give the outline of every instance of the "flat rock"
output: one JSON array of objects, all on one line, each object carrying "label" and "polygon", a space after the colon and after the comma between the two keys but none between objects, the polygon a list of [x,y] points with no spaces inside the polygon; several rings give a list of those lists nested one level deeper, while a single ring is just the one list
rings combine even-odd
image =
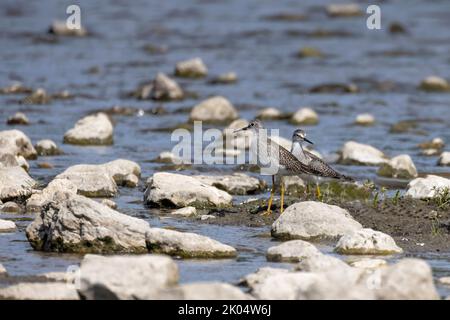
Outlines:
[{"label": "flat rock", "polygon": [[151,228],[146,235],[146,242],[149,252],[179,256],[183,258],[226,258],[235,257],[237,254],[236,250],[232,247],[221,243],[208,237],[192,233],[188,233],[171,230],[156,228]]},{"label": "flat rock", "polygon": [[343,164],[356,165],[380,165],[387,162],[386,156],[379,150],[369,145],[359,143],[352,141],[348,141],[350,142],[346,142],[340,151],[340,157],[339,162]]},{"label": "flat rock", "polygon": [[413,180],[408,183],[407,190],[404,196],[410,196],[414,198],[424,199],[425,198],[432,198],[440,192],[446,188],[450,188],[450,179],[445,178],[433,175],[428,175],[424,178],[417,178]]},{"label": "flat rock", "polygon": [[146,204],[153,206],[158,206],[163,207],[167,206],[172,207],[180,207],[193,206],[197,208],[202,207],[221,207],[231,205],[232,196],[226,192],[200,181],[194,177],[183,175],[164,172],[158,172],[147,180],[147,190],[145,191],[144,198]]},{"label": "flat rock", "polygon": [[87,254],[81,262],[80,276],[80,295],[89,300],[131,299],[148,299],[154,298],[156,292],[160,289],[175,285],[179,279],[178,267],[172,259],[166,256],[152,255],[140,255],[102,256]]},{"label": "flat rock", "polygon": [[386,260],[374,258],[365,258],[363,259],[362,259],[350,262],[349,264],[351,267],[365,269],[377,269],[382,267],[386,267],[388,265],[386,261]]},{"label": "flat rock", "polygon": [[145,241],[145,233],[150,228],[146,221],[123,214],[86,197],[70,193],[58,192],[53,197],[53,201],[45,205],[35,219],[26,229],[26,235],[31,245],[35,250],[61,252],[86,253],[110,253],[114,252],[129,253],[142,253],[147,251]]},{"label": "flat rock", "polygon": [[296,203],[288,207],[282,215],[273,223],[271,231],[273,237],[287,239],[301,239],[306,240],[318,238],[336,238],[350,232],[362,229],[361,224],[354,220],[348,212],[348,211],[337,206],[325,204],[321,202],[307,201]]},{"label": "flat rock", "polygon": [[164,290],[161,290],[157,299],[170,300],[250,300],[254,299],[249,295],[244,293],[242,290],[235,286],[226,283],[214,281],[216,282],[198,282],[185,284]]},{"label": "flat rock", "polygon": [[235,173],[231,175],[225,175],[217,176],[207,175],[209,176],[201,175],[195,176],[195,178],[204,183],[210,185],[234,195],[239,195],[254,194],[262,191],[266,188],[266,183],[262,180],[250,176],[243,173]]},{"label": "flat rock", "polygon": [[173,211],[169,214],[176,216],[182,216],[186,217],[193,216],[197,215],[197,211],[195,207],[189,206],[176,210]]},{"label": "flat rock", "polygon": [[22,167],[16,166],[14,167],[8,167],[4,168],[0,167],[0,200],[2,201],[20,198],[24,198],[29,197],[32,193],[33,187],[37,184],[28,174]]},{"label": "flat rock", "polygon": [[79,145],[109,145],[113,144],[113,125],[108,116],[104,113],[99,113],[87,116],[81,119],[76,122],[74,127],[66,132],[64,136],[64,143]]},{"label": "flat rock", "polygon": [[39,156],[51,156],[58,155],[62,154],[62,152],[58,147],[54,141],[47,139],[43,139],[45,140],[41,140],[36,143],[35,148]]},{"label": "flat rock", "polygon": [[16,226],[14,222],[12,221],[0,219],[0,232],[12,232],[16,231]]},{"label": "flat rock", "polygon": [[319,122],[319,118],[317,114],[313,109],[306,107],[307,108],[302,108],[295,112],[291,119],[291,122],[295,124],[302,125],[313,125],[318,123]]},{"label": "flat rock", "polygon": [[25,300],[79,300],[79,296],[75,288],[75,286],[68,284],[57,282],[51,282],[47,283],[21,283],[2,288],[0,288],[0,299]]},{"label": "flat rock", "polygon": [[223,122],[231,120],[237,119],[238,115],[237,111],[231,103],[225,98],[221,96],[215,96],[201,102],[192,109],[190,115],[190,120],[193,121],[218,122]]},{"label": "flat rock", "polygon": [[281,262],[298,262],[314,255],[319,255],[322,253],[313,245],[305,241],[301,240],[292,240],[283,243],[279,245],[275,246],[269,248],[266,255],[268,261]]},{"label": "flat rock", "polygon": [[37,159],[37,153],[32,144],[29,138],[21,131],[15,129],[11,130],[0,131],[0,154],[11,154],[17,156],[22,156],[28,159]]},{"label": "flat rock", "polygon": [[418,176],[417,170],[410,156],[408,155],[400,155],[391,159],[387,162],[382,164],[377,172],[380,176],[397,178],[402,179],[409,179],[414,178]]},{"label": "flat rock", "polygon": [[177,63],[175,69],[175,75],[180,77],[197,78],[206,76],[208,74],[208,70],[206,66],[200,58],[195,58],[183,61]]},{"label": "flat rock", "polygon": [[339,240],[335,248],[335,251],[341,254],[366,255],[386,255],[400,253],[404,252],[401,248],[397,246],[393,238],[387,234],[367,228],[363,229],[357,230],[344,235]]}]

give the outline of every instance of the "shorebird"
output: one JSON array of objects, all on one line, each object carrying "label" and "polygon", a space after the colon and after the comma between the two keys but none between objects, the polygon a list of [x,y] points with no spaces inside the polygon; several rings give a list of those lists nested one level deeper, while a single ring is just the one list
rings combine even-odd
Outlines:
[{"label": "shorebird", "polygon": [[[303,147],[303,143],[306,142],[313,145],[313,142],[306,138],[306,134],[304,130],[298,129],[294,131],[292,138],[292,142],[291,153],[302,163],[307,166],[312,175],[316,178],[321,177],[325,177],[344,180],[349,181],[354,181],[354,179],[348,176],[342,174],[337,171],[321,159],[307,150]],[[316,191],[318,196],[320,197],[320,190],[318,182],[318,179],[315,179],[316,185]]]},{"label": "shorebird", "polygon": [[[271,171],[272,181],[272,186],[270,196],[268,203],[268,208],[265,215],[269,215],[271,212],[271,207],[275,190],[275,176],[279,176],[280,178],[285,175],[313,174],[308,165],[305,164],[300,161],[290,152],[269,138],[268,137],[267,132],[260,121],[255,120],[245,127],[234,131],[234,133],[244,130],[251,130],[255,139],[252,140],[252,150],[254,151],[257,158],[257,164],[262,168],[269,166],[273,171]],[[283,213],[284,191],[284,187],[283,183],[280,183],[281,193],[281,213]]]}]

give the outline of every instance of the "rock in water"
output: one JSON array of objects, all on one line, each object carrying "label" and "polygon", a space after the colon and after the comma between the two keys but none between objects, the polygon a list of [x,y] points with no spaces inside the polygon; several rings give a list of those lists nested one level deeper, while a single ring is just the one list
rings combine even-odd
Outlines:
[{"label": "rock in water", "polygon": [[181,216],[188,217],[197,215],[197,211],[195,207],[189,206],[176,210],[173,211],[169,214],[176,216]]},{"label": "rock in water", "polygon": [[267,184],[262,180],[252,177],[242,173],[235,173],[231,175],[217,176],[207,176],[203,175],[195,176],[195,180],[196,179],[209,185],[216,187],[229,193],[235,195],[241,195],[252,194],[260,192],[264,190]]},{"label": "rock in water", "polygon": [[216,96],[203,101],[192,109],[190,115],[190,120],[193,121],[220,122],[223,122],[236,119],[238,118],[238,114],[236,110],[232,104],[228,100],[220,96]]},{"label": "rock in water", "polygon": [[387,234],[367,228],[358,230],[342,236],[335,247],[335,251],[341,254],[366,255],[386,255],[400,253],[404,252],[401,248],[397,246],[393,238]]},{"label": "rock in water", "polygon": [[73,29],[69,29],[67,25],[66,21],[54,21],[50,27],[49,29],[49,33],[54,34],[60,36],[73,36],[82,37],[88,35],[87,30],[83,27]]},{"label": "rock in water", "polygon": [[427,198],[432,198],[434,197],[446,189],[450,189],[450,179],[445,178],[433,175],[428,175],[424,178],[417,178],[409,182],[407,187],[407,191],[404,196],[410,196],[414,198],[424,199]]},{"label": "rock in water", "polygon": [[318,124],[319,120],[317,113],[312,109],[310,108],[301,108],[292,116],[291,121],[291,122],[295,124],[310,125]]},{"label": "rock in water", "polygon": [[169,257],[156,255],[126,256],[102,256],[87,254],[81,262],[80,276],[81,274],[81,288],[78,290],[83,297],[90,300],[123,299],[154,299],[157,291],[163,288],[175,285],[179,280],[178,268],[175,262]]},{"label": "rock in water", "polygon": [[450,85],[447,80],[437,76],[430,76],[421,81],[420,88],[421,89],[425,91],[432,91],[441,92],[450,91]]},{"label": "rock in water", "polygon": [[175,69],[175,75],[180,77],[197,78],[206,76],[208,74],[208,70],[206,66],[200,58],[189,59],[191,60],[182,61],[177,63]]},{"label": "rock in water", "polygon": [[288,207],[282,215],[273,223],[271,231],[273,237],[285,239],[301,239],[306,240],[318,238],[335,238],[356,230],[362,229],[361,224],[354,220],[348,212],[348,211],[337,206],[325,204],[321,202],[307,201],[296,203]]},{"label": "rock in water", "polygon": [[303,259],[310,257],[314,255],[321,255],[321,252],[313,245],[305,241],[301,240],[292,240],[283,243],[279,245],[275,246],[269,248],[266,256],[268,261],[283,262],[298,262]]},{"label": "rock in water", "polygon": [[202,182],[190,176],[183,175],[164,172],[158,172],[147,180],[147,188],[144,195],[144,199],[145,203],[152,206],[169,207],[180,207],[193,206],[197,208],[206,207],[221,207],[230,205],[232,200],[232,196],[226,192]]},{"label": "rock in water", "polygon": [[12,232],[16,230],[16,226],[14,222],[12,221],[11,221],[0,219],[0,232]]},{"label": "rock in water", "polygon": [[158,73],[149,88],[149,95],[152,99],[157,100],[178,100],[183,99],[184,95],[183,91],[178,84],[163,73]]},{"label": "rock in water", "polygon": [[108,117],[105,113],[99,113],[87,116],[81,119],[76,122],[74,127],[66,132],[64,136],[64,143],[79,145],[109,145],[113,144],[113,125]]},{"label": "rock in water", "polygon": [[232,247],[221,243],[208,237],[192,233],[187,233],[164,229],[152,228],[146,233],[146,241],[149,252],[179,256],[183,258],[226,258],[235,257],[237,254],[236,250]]},{"label": "rock in water", "polygon": [[324,272],[331,271],[339,269],[348,269],[351,267],[343,261],[337,258],[330,255],[320,254],[312,255],[308,257],[301,259],[299,263],[293,269],[308,272]]},{"label": "rock in water", "polygon": [[40,211],[44,206],[53,200],[54,195],[58,192],[63,192],[67,193],[76,194],[78,189],[74,183],[69,180],[65,179],[54,179],[40,192],[35,192],[27,199],[26,204],[26,208],[28,212],[36,212]]},{"label": "rock in water", "polygon": [[13,167],[8,167],[4,168],[0,167],[0,201],[9,200],[20,198],[26,198],[32,194],[32,190],[36,183],[28,174],[24,169],[18,166]]},{"label": "rock in water", "polygon": [[45,140],[41,140],[36,143],[35,148],[39,156],[49,156],[58,155],[62,154],[62,152],[58,147],[54,141],[47,139],[43,139]]},{"label": "rock in water", "polygon": [[339,163],[352,165],[354,164],[359,165],[379,165],[383,163],[387,162],[386,156],[379,150],[369,145],[359,143],[352,141],[350,141],[345,143],[340,152],[341,153]]},{"label": "rock in water", "polygon": [[355,120],[355,124],[363,126],[369,126],[374,124],[375,123],[375,119],[374,116],[368,113],[364,113],[364,114],[358,114]]},{"label": "rock in water", "polygon": [[35,250],[61,252],[86,253],[110,253],[114,252],[129,253],[140,253],[147,252],[145,241],[145,233],[150,228],[146,221],[125,215],[86,197],[69,193],[58,192],[53,197],[53,201],[45,205],[35,219],[26,229],[26,235],[31,245]]},{"label": "rock in water", "polygon": [[29,121],[27,117],[24,113],[20,112],[17,112],[12,116],[7,119],[7,124],[10,125],[28,125],[29,123]]},{"label": "rock in water", "polygon": [[37,159],[37,153],[32,144],[29,138],[21,131],[13,129],[15,130],[10,130],[0,131],[0,154],[11,154],[17,156],[21,155],[27,159]]},{"label": "rock in water", "polygon": [[442,152],[442,153],[439,158],[438,163],[438,165],[443,166],[450,166],[450,152]]},{"label": "rock in water", "polygon": [[275,108],[265,108],[258,112],[256,118],[263,120],[274,120],[279,119],[283,116],[280,110],[279,110]]},{"label": "rock in water", "polygon": [[357,4],[350,3],[348,4],[331,4],[326,7],[326,11],[329,16],[332,17],[350,17],[359,16],[363,14],[361,7]]},{"label": "rock in water", "polygon": [[0,299],[23,300],[79,300],[79,296],[74,285],[59,282],[45,283],[24,283],[16,284],[6,287],[0,289]]},{"label": "rock in water", "polygon": [[414,178],[418,176],[417,170],[410,156],[408,155],[400,155],[391,159],[387,162],[381,165],[377,173],[381,176],[397,178],[404,179],[409,179]]}]

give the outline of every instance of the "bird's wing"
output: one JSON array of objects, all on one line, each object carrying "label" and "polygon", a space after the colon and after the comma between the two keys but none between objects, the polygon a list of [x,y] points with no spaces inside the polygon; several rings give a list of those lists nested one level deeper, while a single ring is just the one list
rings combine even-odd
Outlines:
[{"label": "bird's wing", "polygon": [[283,147],[278,144],[270,139],[268,139],[268,148],[278,148],[278,157],[280,165],[284,166],[287,170],[295,173],[302,174],[300,173],[315,174],[310,169],[308,165],[306,165],[301,162],[291,153]]},{"label": "bird's wing", "polygon": [[342,179],[351,180],[351,178],[344,175],[340,173],[334,169],[324,161],[312,153],[305,150],[304,152],[312,159],[309,163],[308,165],[311,171],[313,171],[315,175],[326,177],[329,177],[338,179]]}]

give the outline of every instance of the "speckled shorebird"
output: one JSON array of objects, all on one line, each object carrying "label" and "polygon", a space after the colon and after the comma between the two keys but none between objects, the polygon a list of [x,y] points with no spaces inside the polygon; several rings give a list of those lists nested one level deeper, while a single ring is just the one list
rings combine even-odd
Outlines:
[{"label": "speckled shorebird", "polygon": [[[306,142],[313,145],[313,142],[306,138],[306,134],[304,130],[298,129],[294,131],[292,138],[292,145],[291,152],[302,164],[306,165],[311,173],[310,174],[318,178],[323,177],[346,180],[347,181],[354,181],[354,179],[340,173],[334,169],[321,159],[307,150],[303,147],[303,143]],[[320,190],[318,182],[320,182],[315,178],[317,194],[320,198]]]},{"label": "speckled shorebird", "polygon": [[[271,169],[275,169],[272,175],[272,186],[267,210],[265,215],[269,215],[271,212],[271,207],[275,190],[275,176],[281,177],[287,175],[313,174],[308,165],[305,164],[300,161],[290,152],[269,138],[268,137],[267,132],[260,121],[255,120],[245,127],[234,131],[235,133],[244,130],[252,130],[254,138],[252,142],[252,148],[256,148],[257,163],[261,168],[266,167],[269,165]],[[283,212],[284,196],[284,187],[283,183],[280,183],[281,195],[281,213]]]}]

